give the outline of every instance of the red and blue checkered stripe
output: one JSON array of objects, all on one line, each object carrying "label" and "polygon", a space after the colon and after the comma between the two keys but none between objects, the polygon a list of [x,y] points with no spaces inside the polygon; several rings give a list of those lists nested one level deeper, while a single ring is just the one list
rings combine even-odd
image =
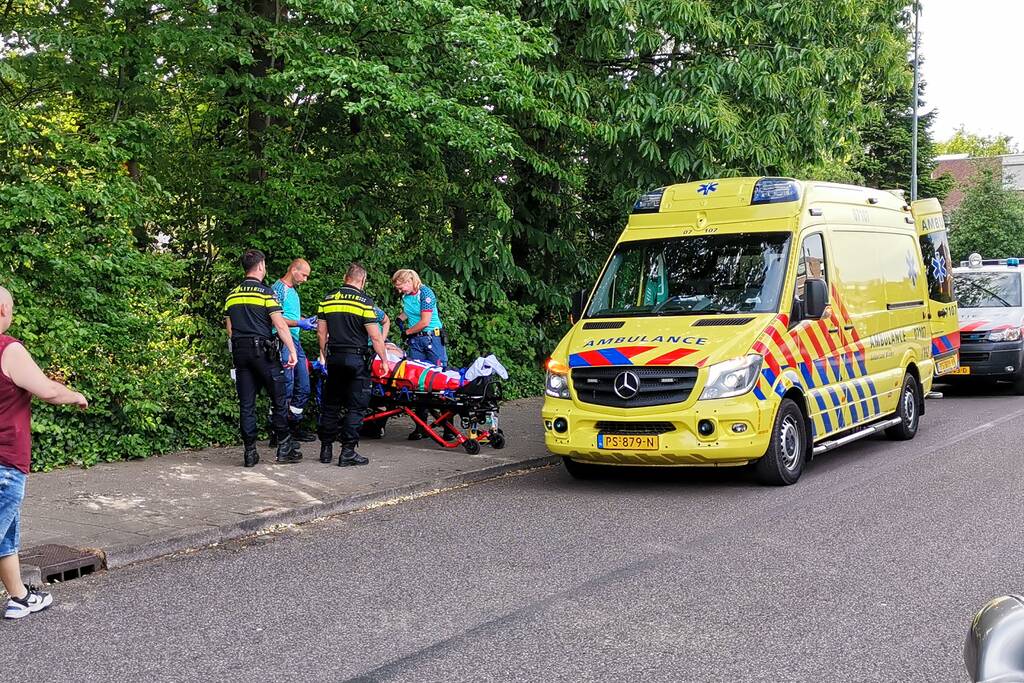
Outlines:
[{"label": "red and blue checkered stripe", "polygon": [[932,356],[938,356],[944,354],[959,348],[960,344],[960,333],[957,331],[947,335],[933,338],[932,343]]},{"label": "red and blue checkered stripe", "polygon": [[582,367],[624,365],[633,365],[632,358],[657,347],[651,346],[627,346],[614,348],[598,349],[570,355],[569,362],[569,367]]}]

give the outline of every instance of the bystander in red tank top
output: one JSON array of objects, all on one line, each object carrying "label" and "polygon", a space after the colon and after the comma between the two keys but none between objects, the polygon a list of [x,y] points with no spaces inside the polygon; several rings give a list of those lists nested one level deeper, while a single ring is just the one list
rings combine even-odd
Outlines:
[{"label": "bystander in red tank top", "polygon": [[[12,467],[28,474],[30,467],[31,435],[31,394],[24,389],[15,385],[13,381],[0,370],[0,465]],[[5,335],[0,335],[0,361],[9,345],[20,342],[16,338]]]}]

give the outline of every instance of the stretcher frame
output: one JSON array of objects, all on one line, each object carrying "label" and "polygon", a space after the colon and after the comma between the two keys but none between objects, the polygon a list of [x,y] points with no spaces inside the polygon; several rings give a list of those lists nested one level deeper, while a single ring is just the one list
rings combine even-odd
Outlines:
[{"label": "stretcher frame", "polygon": [[[497,424],[503,392],[501,382],[491,377],[475,386],[471,383],[459,389],[436,392],[420,391],[398,386],[393,376],[381,381],[373,381],[370,406],[371,412],[363,418],[362,424],[365,425],[399,415],[407,415],[433,441],[444,448],[453,449],[461,446],[469,455],[477,455],[484,444],[496,449],[504,448],[506,444],[504,434]],[[417,410],[433,414],[429,422],[417,414]],[[444,438],[444,430],[450,431],[454,438]],[[466,389],[482,389],[479,394]],[[455,424],[455,417],[459,418],[460,427]]]}]

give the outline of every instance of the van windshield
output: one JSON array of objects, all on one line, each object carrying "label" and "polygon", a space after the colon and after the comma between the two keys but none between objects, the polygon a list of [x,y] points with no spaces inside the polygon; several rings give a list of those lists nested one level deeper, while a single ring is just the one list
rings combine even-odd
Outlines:
[{"label": "van windshield", "polygon": [[992,272],[954,272],[954,289],[958,305],[962,308],[1021,307],[1022,295],[1020,273]]},{"label": "van windshield", "polygon": [[777,311],[786,270],[791,234],[787,232],[720,234],[628,242],[619,244],[601,278],[587,313],[587,317],[628,317]]}]

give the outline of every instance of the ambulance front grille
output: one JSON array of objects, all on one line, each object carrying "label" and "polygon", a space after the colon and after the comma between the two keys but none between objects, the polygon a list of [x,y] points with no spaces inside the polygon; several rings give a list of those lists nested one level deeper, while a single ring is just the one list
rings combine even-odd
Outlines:
[{"label": "ambulance front grille", "polygon": [[604,434],[623,435],[658,435],[675,431],[675,426],[670,422],[628,422],[606,421],[599,421],[594,425],[597,431]]},{"label": "ambulance front grille", "polygon": [[[581,402],[612,407],[643,407],[684,402],[688,399],[696,383],[698,368],[692,367],[598,366],[600,367],[579,367],[572,370],[571,377],[577,397]],[[615,392],[615,379],[624,372],[630,372],[636,375],[639,386],[636,395],[629,398],[623,398]]]}]

